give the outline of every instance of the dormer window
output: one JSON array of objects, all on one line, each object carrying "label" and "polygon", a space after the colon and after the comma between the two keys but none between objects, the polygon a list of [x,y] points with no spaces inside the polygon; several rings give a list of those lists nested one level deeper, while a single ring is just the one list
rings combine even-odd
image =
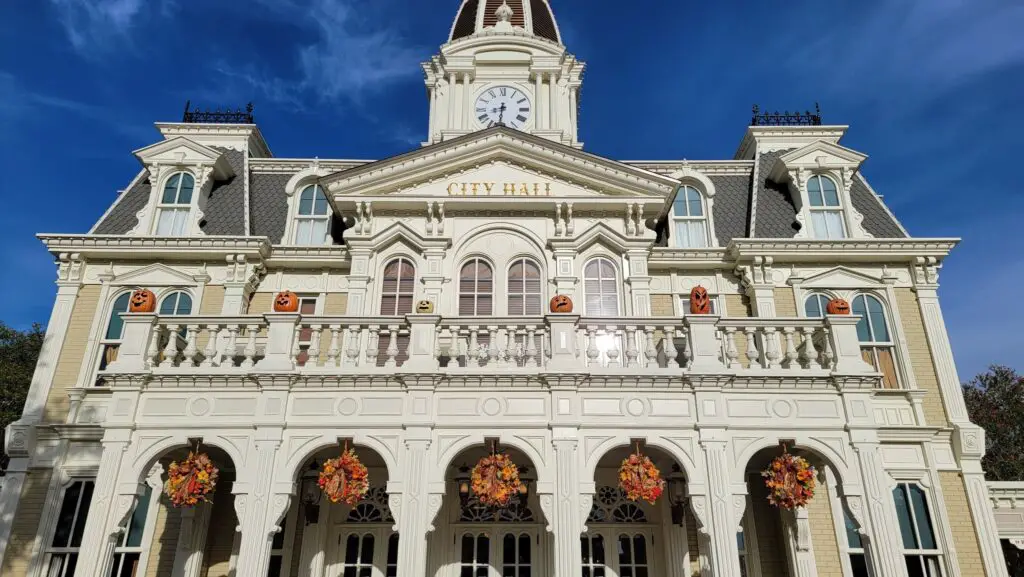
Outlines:
[{"label": "dormer window", "polygon": [[317,183],[303,189],[299,196],[296,213],[296,221],[294,231],[294,245],[322,245],[326,243],[329,231],[331,216],[331,210],[326,197],[322,189]]},{"label": "dormer window", "polygon": [[675,238],[675,246],[682,248],[706,248],[708,244],[708,231],[706,213],[701,193],[695,188],[685,184],[679,190],[672,208],[673,234]]},{"label": "dormer window", "polygon": [[844,221],[843,208],[835,182],[827,176],[815,175],[809,179],[807,187],[811,220],[814,238],[823,240],[834,239],[842,239],[847,237]]},{"label": "dormer window", "polygon": [[190,173],[180,172],[170,176],[165,185],[158,207],[158,216],[155,234],[159,236],[183,236],[187,234],[189,217],[191,211],[193,194],[195,182],[194,178]]}]

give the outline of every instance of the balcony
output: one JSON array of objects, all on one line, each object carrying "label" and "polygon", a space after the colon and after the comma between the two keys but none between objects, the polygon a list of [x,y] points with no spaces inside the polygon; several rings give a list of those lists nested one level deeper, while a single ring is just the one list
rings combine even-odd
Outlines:
[{"label": "balcony", "polygon": [[290,382],[331,386],[355,382],[385,384],[400,379],[444,378],[474,382],[505,382],[585,376],[593,385],[687,382],[695,386],[750,388],[879,388],[881,375],[863,359],[855,328],[857,316],[830,316],[824,319],[786,318],[722,318],[715,316],[620,318],[597,318],[566,314],[526,317],[444,317],[432,315],[410,315],[402,317],[314,317],[288,313],[274,313],[258,316],[216,317],[125,314],[125,338],[116,359],[100,375],[105,382],[116,382],[119,375],[148,375],[148,386],[241,385],[263,375],[287,375]]}]

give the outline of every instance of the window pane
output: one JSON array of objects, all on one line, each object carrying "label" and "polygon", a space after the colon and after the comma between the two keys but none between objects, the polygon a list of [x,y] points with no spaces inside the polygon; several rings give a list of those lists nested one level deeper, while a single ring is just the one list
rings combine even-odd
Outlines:
[{"label": "window pane", "polygon": [[128,525],[126,543],[127,547],[137,547],[141,546],[149,505],[152,493],[152,488],[147,485],[142,496],[138,500]]},{"label": "window pane", "polygon": [[514,535],[506,534],[503,539],[503,564],[515,564],[516,560],[516,539]]},{"label": "window pane", "polygon": [[105,338],[111,340],[118,340],[122,337],[123,329],[123,320],[119,314],[128,311],[128,306],[130,297],[130,293],[124,293],[115,300],[111,310],[111,313]]},{"label": "window pane", "polygon": [[326,197],[322,190],[317,185],[316,190],[314,209],[314,214],[323,216],[328,214],[328,202]]},{"label": "window pane", "polygon": [[620,566],[632,564],[632,555],[630,538],[626,535],[620,535],[618,539],[619,555],[619,560]]},{"label": "window pane", "polygon": [[359,537],[355,535],[350,535],[347,539],[345,557],[345,563],[348,565],[353,565],[358,562],[359,550]]},{"label": "window pane", "polygon": [[865,297],[867,304],[867,308],[873,334],[876,342],[889,342],[890,338],[883,306],[880,301],[873,297]]},{"label": "window pane", "polygon": [[161,200],[161,204],[172,204],[176,202],[177,198],[177,191],[181,176],[180,173],[171,176],[167,181]]},{"label": "window pane", "polygon": [[78,548],[81,545],[82,537],[90,507],[94,488],[94,482],[90,481],[85,481],[83,485],[81,500],[70,542],[70,547]]},{"label": "window pane", "polygon": [[162,236],[166,236],[173,233],[174,221],[174,211],[170,209],[162,209],[160,213],[157,227],[156,234]]},{"label": "window pane", "polygon": [[182,176],[181,188],[178,194],[178,204],[190,204],[194,187],[194,178],[185,172]]},{"label": "window pane", "polygon": [[311,237],[309,241],[310,244],[315,245],[324,244],[327,238],[328,228],[329,223],[327,219],[318,219],[313,221],[312,228]]},{"label": "window pane", "polygon": [[844,225],[841,211],[824,211],[825,219],[828,232],[827,238],[832,239],[840,239],[845,238],[845,227]]},{"label": "window pane", "polygon": [[468,564],[473,562],[474,540],[472,536],[468,535],[464,535],[462,539],[461,556],[461,560],[463,564]]},{"label": "window pane", "polygon": [[860,534],[855,524],[848,514],[844,510],[844,516],[845,526],[849,547],[858,549],[862,549],[863,545]]},{"label": "window pane", "polygon": [[68,547],[76,511],[78,507],[83,484],[79,481],[69,486],[65,491],[52,542],[52,547]]},{"label": "window pane", "polygon": [[313,214],[314,188],[313,186],[305,188],[300,196],[300,200],[298,210],[299,215],[307,216]]},{"label": "window pane", "polygon": [[823,311],[821,305],[821,301],[818,295],[813,295],[805,301],[805,313],[808,318],[821,318],[823,315]]},{"label": "window pane", "polygon": [[916,485],[910,485],[909,488],[916,522],[922,549],[937,549],[931,521],[926,502],[926,497],[922,488]]},{"label": "window pane", "polygon": [[706,248],[708,244],[706,234],[706,230],[704,221],[691,221],[689,224],[689,248]]},{"label": "window pane", "polygon": [[894,500],[902,537],[904,549],[908,549],[912,550],[917,548],[917,543],[913,531],[909,504],[906,497],[905,485],[898,485],[893,491]]},{"label": "window pane", "polygon": [[703,209],[700,195],[696,189],[687,187],[687,195],[689,210],[689,215],[692,217],[699,217],[703,216]]},{"label": "window pane", "polygon": [[368,534],[363,537],[361,551],[361,557],[360,562],[363,564],[369,564],[373,562],[374,542],[374,536]]},{"label": "window pane", "polygon": [[280,555],[271,556],[270,563],[267,577],[281,577],[281,572],[283,559]]},{"label": "window pane", "polygon": [[865,554],[851,554],[850,557],[852,577],[870,577],[867,566]]},{"label": "window pane", "polygon": [[893,350],[889,347],[880,347],[875,350],[878,360],[876,369],[883,374],[883,385],[887,388],[894,389],[899,387],[899,383],[893,355]]},{"label": "window pane", "polygon": [[858,339],[862,342],[875,342],[872,337],[871,330],[867,314],[865,298],[862,294],[854,299],[851,307],[853,314],[861,317],[857,324]]},{"label": "window pane", "polygon": [[489,537],[486,535],[480,535],[477,539],[477,547],[476,562],[479,564],[487,564],[489,561],[489,546],[490,548]]},{"label": "window pane", "polygon": [[808,192],[810,203],[812,207],[819,207],[823,206],[823,199],[820,186],[819,177],[814,175],[808,182]]},{"label": "window pane", "polygon": [[820,211],[811,212],[812,229],[815,239],[829,239],[827,225],[824,213]]},{"label": "window pane", "polygon": [[908,574],[908,577],[926,577],[921,557],[917,556],[906,556],[905,560]]},{"label": "window pane", "polygon": [[825,206],[836,207],[840,205],[835,185],[833,181],[826,177],[820,177],[822,188],[822,194]]}]

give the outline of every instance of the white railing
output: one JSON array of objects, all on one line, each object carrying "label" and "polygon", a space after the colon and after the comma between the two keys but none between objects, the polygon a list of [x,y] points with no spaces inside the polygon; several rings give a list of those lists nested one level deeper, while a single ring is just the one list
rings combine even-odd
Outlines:
[{"label": "white railing", "polygon": [[688,328],[678,319],[582,318],[577,329],[578,350],[582,351],[583,364],[587,367],[616,368],[674,368],[687,367],[691,358]]},{"label": "white railing", "polygon": [[157,319],[148,342],[146,353],[147,365],[164,369],[182,367],[229,367],[252,368],[263,357],[266,340],[266,322],[262,316],[228,317],[181,316],[164,316]]},{"label": "white railing", "polygon": [[317,368],[400,367],[408,357],[407,352],[409,331],[404,317],[376,317],[372,319],[344,317],[301,318],[297,324],[290,354],[291,361],[298,367]]},{"label": "white railing", "polygon": [[726,366],[732,369],[783,369],[792,370],[830,368],[835,358],[835,353],[829,334],[829,329],[821,319],[794,318],[790,319],[766,319],[747,318],[743,319],[721,319],[717,325],[723,348],[723,360]]},{"label": "white railing", "polygon": [[469,317],[444,318],[437,326],[434,357],[441,369],[452,369],[482,367],[503,368],[537,368],[546,366],[549,353],[549,335],[544,317],[473,318]]}]

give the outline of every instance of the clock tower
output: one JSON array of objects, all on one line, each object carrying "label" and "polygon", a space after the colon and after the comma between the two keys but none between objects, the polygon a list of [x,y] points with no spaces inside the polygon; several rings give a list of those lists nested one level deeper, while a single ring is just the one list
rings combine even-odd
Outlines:
[{"label": "clock tower", "polygon": [[577,114],[584,64],[566,50],[548,0],[463,0],[452,27],[449,40],[431,60],[423,64],[430,105],[429,138],[425,144],[432,144],[497,125],[502,125],[576,147],[581,147],[577,133]]}]

